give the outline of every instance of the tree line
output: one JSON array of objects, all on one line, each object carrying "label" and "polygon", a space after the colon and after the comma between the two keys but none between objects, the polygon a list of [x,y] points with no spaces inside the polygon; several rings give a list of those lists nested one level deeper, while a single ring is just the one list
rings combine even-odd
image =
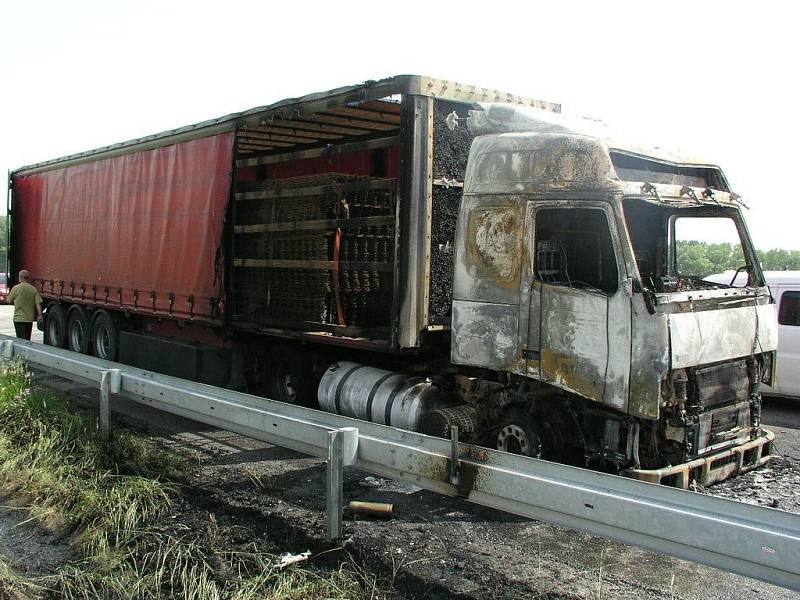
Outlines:
[{"label": "tree line", "polygon": [[[725,243],[714,244],[693,240],[678,240],[676,250],[679,272],[703,277],[728,270],[735,270],[744,265],[744,260],[741,245]],[[770,250],[757,250],[756,254],[763,270],[800,270],[800,250],[772,249]]]}]

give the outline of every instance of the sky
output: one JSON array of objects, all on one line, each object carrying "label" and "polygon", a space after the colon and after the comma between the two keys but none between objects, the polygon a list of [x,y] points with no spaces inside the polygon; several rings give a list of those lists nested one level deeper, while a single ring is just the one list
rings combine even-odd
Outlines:
[{"label": "sky", "polygon": [[667,148],[678,148],[722,166],[731,185],[751,208],[744,213],[757,248],[800,249],[798,195],[791,178],[797,171],[800,94],[797,63],[800,52],[797,9],[789,2],[571,2],[418,2],[284,2],[148,0],[84,1],[27,0],[3,3],[0,43],[0,171],[169,129],[291,97],[402,73],[423,74],[561,103],[563,112],[601,119],[622,135]]}]

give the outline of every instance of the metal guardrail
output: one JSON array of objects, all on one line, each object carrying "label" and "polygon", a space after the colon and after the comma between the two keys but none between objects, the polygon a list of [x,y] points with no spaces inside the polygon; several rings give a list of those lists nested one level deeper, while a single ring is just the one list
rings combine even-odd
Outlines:
[{"label": "metal guardrail", "polygon": [[352,465],[369,472],[410,483],[448,496],[461,496],[474,503],[609,538],[800,591],[800,516],[793,514],[469,445],[287,404],[159,374],[0,335],[0,357],[18,357],[30,365],[75,380],[89,382],[101,388],[101,431],[108,431],[109,404],[114,394],[158,409],[310,455],[328,458],[328,536],[337,539],[341,534],[342,467]]}]

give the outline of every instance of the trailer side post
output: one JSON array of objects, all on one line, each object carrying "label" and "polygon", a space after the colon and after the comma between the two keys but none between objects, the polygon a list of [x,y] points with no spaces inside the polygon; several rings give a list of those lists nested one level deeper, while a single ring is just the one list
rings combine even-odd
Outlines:
[{"label": "trailer side post", "polygon": [[421,332],[427,324],[428,314],[428,298],[430,267],[430,246],[433,161],[432,141],[433,125],[433,99],[426,96],[411,95],[403,97],[402,112],[400,206],[400,295],[398,344],[401,349],[419,347],[421,343]]}]

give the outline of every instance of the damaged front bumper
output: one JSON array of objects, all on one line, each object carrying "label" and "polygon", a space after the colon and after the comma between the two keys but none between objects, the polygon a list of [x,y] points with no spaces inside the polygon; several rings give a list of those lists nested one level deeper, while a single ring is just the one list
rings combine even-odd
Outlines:
[{"label": "damaged front bumper", "polygon": [[728,449],[683,463],[659,469],[629,469],[624,471],[622,475],[653,483],[665,483],[681,489],[687,489],[692,480],[698,481],[701,485],[706,486],[749,471],[768,462],[773,456],[772,445],[775,435],[770,430],[762,429],[758,437],[754,439]]}]

